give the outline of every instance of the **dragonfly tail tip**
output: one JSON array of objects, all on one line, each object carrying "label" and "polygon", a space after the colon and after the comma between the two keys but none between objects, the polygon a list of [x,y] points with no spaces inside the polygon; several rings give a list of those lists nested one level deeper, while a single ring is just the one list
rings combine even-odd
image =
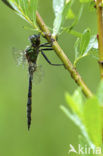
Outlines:
[{"label": "dragonfly tail tip", "polygon": [[28,132],[30,129],[30,125],[28,123]]}]

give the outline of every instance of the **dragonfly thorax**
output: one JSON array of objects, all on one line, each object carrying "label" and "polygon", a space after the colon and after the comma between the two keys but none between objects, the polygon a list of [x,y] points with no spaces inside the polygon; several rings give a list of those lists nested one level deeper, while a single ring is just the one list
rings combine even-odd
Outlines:
[{"label": "dragonfly thorax", "polygon": [[36,63],[37,58],[39,51],[39,49],[37,48],[32,47],[34,46],[29,46],[31,47],[27,47],[25,51],[26,57],[29,63],[30,62]]}]

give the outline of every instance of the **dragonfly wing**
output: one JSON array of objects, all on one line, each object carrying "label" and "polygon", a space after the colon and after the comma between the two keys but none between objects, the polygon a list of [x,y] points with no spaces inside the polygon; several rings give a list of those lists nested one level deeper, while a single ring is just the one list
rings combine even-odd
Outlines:
[{"label": "dragonfly wing", "polygon": [[37,68],[33,75],[33,83],[36,84],[40,83],[42,80],[44,76],[44,74],[42,66],[40,65],[38,66],[37,64]]},{"label": "dragonfly wing", "polygon": [[26,62],[26,58],[25,51],[18,50],[14,48],[13,49],[13,55],[15,62],[16,60],[17,65],[19,65],[23,64],[23,66]]}]

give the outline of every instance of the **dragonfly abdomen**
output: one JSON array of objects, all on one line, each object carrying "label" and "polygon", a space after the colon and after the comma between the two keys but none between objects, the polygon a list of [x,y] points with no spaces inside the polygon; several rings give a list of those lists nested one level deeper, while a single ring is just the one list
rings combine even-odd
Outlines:
[{"label": "dragonfly abdomen", "polygon": [[28,127],[28,131],[30,128],[31,123],[31,119],[32,105],[32,77],[30,75],[29,79],[29,83],[28,96],[27,109],[27,119]]}]

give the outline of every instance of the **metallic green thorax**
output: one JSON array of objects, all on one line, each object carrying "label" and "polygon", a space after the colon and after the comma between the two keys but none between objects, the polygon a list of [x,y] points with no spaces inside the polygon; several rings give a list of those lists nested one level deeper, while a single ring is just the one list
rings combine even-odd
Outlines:
[{"label": "metallic green thorax", "polygon": [[32,62],[32,63],[36,64],[37,58],[39,52],[38,49],[31,46],[29,47],[25,50],[26,54],[26,57],[28,61],[28,63]]}]

